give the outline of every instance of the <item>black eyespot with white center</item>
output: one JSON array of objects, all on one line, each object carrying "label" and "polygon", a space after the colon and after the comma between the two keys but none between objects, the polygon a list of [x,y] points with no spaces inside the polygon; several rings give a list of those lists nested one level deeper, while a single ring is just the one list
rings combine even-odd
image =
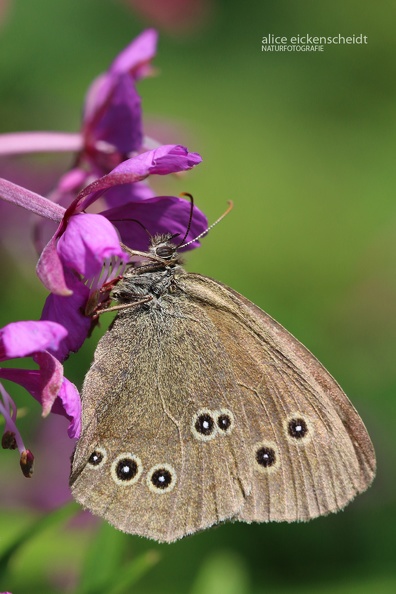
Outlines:
[{"label": "black eyespot with white center", "polygon": [[107,454],[105,449],[101,447],[97,447],[91,454],[88,460],[88,467],[91,468],[95,469],[100,467],[105,463],[107,458]]},{"label": "black eyespot with white center", "polygon": [[200,409],[194,416],[192,420],[191,430],[194,436],[198,439],[202,441],[207,441],[211,439],[216,436],[217,430],[217,426],[214,413],[208,409]]},{"label": "black eyespot with white center", "polygon": [[138,466],[135,460],[126,458],[119,461],[116,467],[116,474],[119,479],[123,481],[128,481],[133,479],[136,475],[138,471]]},{"label": "black eyespot with white center", "polygon": [[157,470],[152,474],[151,479],[152,484],[157,488],[161,489],[165,489],[171,484],[172,480],[172,474],[166,469],[161,468]]},{"label": "black eyespot with white center", "polygon": [[259,442],[261,443],[256,443],[253,449],[253,453],[255,461],[255,469],[262,473],[266,473],[271,472],[275,470],[279,467],[280,463],[280,458],[277,446],[272,442]]},{"label": "black eyespot with white center", "polygon": [[195,430],[199,433],[205,436],[211,435],[214,429],[214,421],[211,415],[205,413],[200,415],[199,415],[195,423]]},{"label": "black eyespot with white center", "polygon": [[151,492],[158,494],[167,493],[173,490],[176,483],[176,471],[170,464],[164,463],[156,465],[149,470],[147,477],[147,485]]},{"label": "black eyespot with white center", "polygon": [[114,481],[119,485],[125,486],[136,483],[139,478],[143,470],[141,461],[136,455],[129,453],[122,453],[113,461],[111,469],[111,474]]},{"label": "black eyespot with white center", "polygon": [[256,462],[261,466],[265,468],[273,466],[276,462],[276,455],[274,449],[267,447],[260,447],[256,452]]},{"label": "black eyespot with white center", "polygon": [[98,466],[102,462],[103,458],[103,456],[100,452],[94,451],[91,455],[89,459],[89,463],[94,466]]},{"label": "black eyespot with white center", "polygon": [[299,440],[305,437],[308,433],[308,426],[305,420],[299,417],[290,419],[287,427],[288,433],[291,437]]},{"label": "black eyespot with white center", "polygon": [[216,419],[216,423],[219,430],[219,433],[223,435],[227,435],[231,432],[234,427],[234,415],[230,410],[226,409],[222,409],[217,412]]}]

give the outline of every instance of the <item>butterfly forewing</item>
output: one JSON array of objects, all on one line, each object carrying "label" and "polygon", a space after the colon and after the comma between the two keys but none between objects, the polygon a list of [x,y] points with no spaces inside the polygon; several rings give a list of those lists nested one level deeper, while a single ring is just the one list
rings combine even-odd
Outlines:
[{"label": "butterfly forewing", "polygon": [[234,291],[215,281],[199,275],[188,275],[181,278],[181,284],[192,300],[202,303],[215,324],[219,338],[232,363],[248,423],[247,431],[252,472],[252,490],[237,518],[246,521],[282,521],[307,520],[342,508],[357,494],[369,486],[375,474],[375,454],[369,437],[362,421],[343,391],[319,362],[294,337],[256,306]]}]

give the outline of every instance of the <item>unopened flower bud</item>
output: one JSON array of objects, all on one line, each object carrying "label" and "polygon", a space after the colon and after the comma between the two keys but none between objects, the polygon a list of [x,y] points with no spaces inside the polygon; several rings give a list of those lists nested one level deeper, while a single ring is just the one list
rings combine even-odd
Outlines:
[{"label": "unopened flower bud", "polygon": [[17,445],[16,436],[14,432],[8,430],[6,431],[5,431],[2,437],[2,445],[3,449],[9,449],[13,450],[17,448]]},{"label": "unopened flower bud", "polygon": [[20,460],[20,465],[23,473],[26,478],[31,478],[33,471],[34,456],[30,450],[25,450],[21,453]]}]

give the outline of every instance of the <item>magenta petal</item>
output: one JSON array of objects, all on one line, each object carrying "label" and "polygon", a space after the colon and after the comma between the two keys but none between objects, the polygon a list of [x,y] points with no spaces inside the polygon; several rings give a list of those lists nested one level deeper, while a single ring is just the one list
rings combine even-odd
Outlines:
[{"label": "magenta petal", "polygon": [[78,209],[80,211],[86,208],[96,200],[107,189],[119,185],[141,181],[151,174],[162,175],[184,171],[190,169],[201,162],[201,158],[199,154],[195,153],[189,153],[187,149],[180,145],[164,145],[156,149],[141,154],[123,162],[114,169],[108,174],[90,184],[83,190],[79,194],[74,204],[70,207],[70,211]]},{"label": "magenta petal", "polygon": [[131,77],[127,74],[120,74],[114,82],[108,102],[107,107],[101,116],[95,118],[94,126],[91,130],[87,127],[87,135],[106,142],[113,146],[121,153],[127,153],[136,151],[141,147],[143,135],[142,126],[141,101]]},{"label": "magenta petal", "polygon": [[104,110],[113,87],[114,82],[113,78],[106,73],[103,73],[96,78],[91,84],[87,92],[84,105],[83,123],[84,131],[84,136],[89,136],[90,132],[94,126],[94,121],[96,114],[98,114],[100,110]]},{"label": "magenta petal", "polygon": [[0,377],[21,385],[41,404],[42,381],[41,377],[40,370],[33,370],[10,368],[0,368]]},{"label": "magenta petal", "polygon": [[70,438],[79,438],[81,431],[81,399],[78,391],[74,384],[65,378],[63,380],[61,388],[57,398],[55,401],[51,412],[67,417],[70,422],[68,429],[68,434]]},{"label": "magenta petal", "polygon": [[[145,182],[135,182],[137,183],[120,185],[109,189],[103,197],[108,208],[120,207],[128,204],[132,202],[140,202],[157,196],[149,185]],[[103,214],[102,210],[101,214]]]},{"label": "magenta petal", "polygon": [[76,271],[87,279],[92,278],[101,272],[105,260],[115,257],[119,258],[126,262],[128,259],[127,255],[121,249],[118,235],[113,225],[105,218],[98,214],[92,214],[80,213],[69,218],[65,232],[59,239],[57,249],[63,264],[67,267]]},{"label": "magenta petal", "polygon": [[49,320],[63,325],[67,330],[67,334],[56,349],[51,349],[51,352],[61,361],[65,360],[70,353],[78,351],[87,337],[91,328],[92,319],[84,315],[84,311],[89,297],[89,288],[80,281],[68,273],[67,278],[69,286],[72,288],[73,292],[72,296],[62,296],[51,294],[47,297],[41,316],[41,320]]},{"label": "magenta petal", "polygon": [[41,281],[48,290],[55,294],[66,296],[71,294],[71,290],[67,287],[62,263],[57,251],[57,244],[56,233],[44,248],[37,264],[36,272]]},{"label": "magenta petal", "polygon": [[[99,118],[103,116],[103,114],[107,108],[111,107],[111,97],[114,87],[119,79],[120,75],[128,75],[132,83],[145,76],[150,73],[149,61],[154,57],[156,49],[157,35],[154,30],[148,30],[144,32],[122,51],[113,63],[108,71],[98,76],[89,87],[86,97],[84,108],[84,133],[89,137],[93,134],[96,138],[98,137],[93,131]],[[123,122],[118,122],[116,127],[119,127]]]},{"label": "magenta petal", "polygon": [[[58,393],[53,402],[51,412],[64,416],[71,421],[68,430],[69,437],[79,437],[81,426],[81,403],[80,396],[75,386],[64,377],[58,389]],[[0,377],[21,385],[41,404],[43,399],[43,377],[40,370],[32,370],[9,368],[0,368]]]},{"label": "magenta petal", "polygon": [[190,153],[184,146],[178,145],[173,146],[169,144],[170,150],[165,150],[167,147],[160,147],[153,152],[155,153],[152,164],[150,167],[150,174],[165,175],[171,173],[175,173],[188,170],[201,163],[202,159],[198,153]]},{"label": "magenta petal", "polygon": [[50,350],[56,351],[60,344],[67,334],[67,330],[60,324],[53,321],[21,321],[8,324],[0,330],[0,360],[30,356],[35,353]]},{"label": "magenta petal", "polygon": [[111,65],[110,70],[113,73],[128,72],[137,80],[148,73],[148,68],[147,63],[154,58],[156,51],[158,37],[158,33],[153,29],[147,29],[136,38],[118,55]]},{"label": "magenta petal", "polygon": [[[0,377],[18,384],[25,388],[39,403],[43,405],[43,398],[49,402],[48,393],[48,389],[56,391],[52,398],[51,407],[61,386],[62,378],[60,380],[57,373],[54,385],[48,384],[48,380],[50,377],[50,371],[47,376],[43,377],[41,370],[31,370],[11,368],[0,368]],[[45,416],[50,411],[46,410]],[[58,361],[58,365],[62,368],[62,366]],[[54,368],[50,366],[52,371]]]},{"label": "magenta petal", "polygon": [[40,400],[42,405],[42,414],[45,418],[51,411],[51,409],[58,394],[63,380],[63,366],[54,356],[47,352],[37,353],[33,356],[34,361],[40,366],[40,375],[42,384]]},{"label": "magenta petal", "polygon": [[[55,191],[58,195],[67,194],[75,192],[86,184],[89,176],[88,172],[82,169],[77,168],[73,168],[66,173],[60,178],[59,182]],[[59,196],[58,200],[61,201],[61,196]]]},{"label": "magenta petal", "polygon": [[115,174],[133,174],[138,177],[143,178],[153,174],[162,175],[184,171],[190,169],[200,163],[202,159],[198,153],[190,153],[187,148],[181,145],[163,145],[153,150],[144,152],[137,156],[123,162],[114,169],[108,176]]},{"label": "magenta petal", "polygon": [[[181,198],[165,196],[146,199],[140,202],[130,202],[118,207],[102,212],[102,215],[112,220],[120,233],[123,243],[134,249],[144,250],[148,249],[149,237],[140,226],[129,219],[137,219],[152,235],[165,233],[178,234],[181,241],[187,230],[191,209],[190,202]],[[187,242],[192,240],[208,228],[208,223],[206,217],[198,208],[194,207],[193,216],[188,234],[185,240]],[[194,241],[186,249],[192,249],[199,246],[199,241]]]}]

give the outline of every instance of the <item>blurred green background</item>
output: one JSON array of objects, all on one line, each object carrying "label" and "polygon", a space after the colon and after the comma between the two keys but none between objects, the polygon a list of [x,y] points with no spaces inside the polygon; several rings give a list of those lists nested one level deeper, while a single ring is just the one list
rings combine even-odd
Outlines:
[{"label": "blurred green background", "polygon": [[[187,268],[217,278],[246,295],[283,324],[321,360],[341,384],[361,414],[371,434],[378,456],[378,474],[373,486],[342,513],[303,524],[224,525],[169,546],[122,534],[103,524],[81,521],[72,523],[56,516],[28,538],[31,525],[45,513],[37,508],[49,492],[66,489],[69,453],[41,433],[50,420],[41,421],[39,407],[13,386],[9,390],[26,412],[20,426],[33,451],[36,440],[53,459],[37,458],[36,473],[28,484],[20,473],[15,453],[4,451],[0,457],[0,556],[21,535],[21,546],[16,546],[0,588],[18,594],[61,592],[115,592],[191,594],[336,593],[396,592],[396,452],[396,368],[395,364],[396,306],[395,100],[396,96],[396,5],[384,0],[364,4],[356,0],[236,2],[228,0],[140,2],[93,0],[78,2],[67,0],[11,0],[2,4],[0,39],[0,132],[31,130],[79,130],[82,100],[89,84],[130,40],[149,24],[160,29],[160,45],[155,63],[159,76],[139,82],[147,128],[166,142],[183,142],[203,156],[203,164],[181,179],[157,187],[176,192],[189,191],[212,222],[225,210],[228,199],[234,200],[235,210],[204,239],[201,248],[188,256]],[[2,227],[1,258],[2,281],[0,323],[39,317],[45,294],[33,272],[34,253],[25,234],[20,236],[10,226]],[[367,35],[368,44],[329,46],[317,53],[262,53],[261,38],[266,35],[306,35]],[[49,169],[55,177],[70,164],[70,158],[41,157],[6,160],[1,173],[18,182],[21,170],[41,187]],[[95,338],[68,362],[69,377],[79,386],[92,356]]]}]

